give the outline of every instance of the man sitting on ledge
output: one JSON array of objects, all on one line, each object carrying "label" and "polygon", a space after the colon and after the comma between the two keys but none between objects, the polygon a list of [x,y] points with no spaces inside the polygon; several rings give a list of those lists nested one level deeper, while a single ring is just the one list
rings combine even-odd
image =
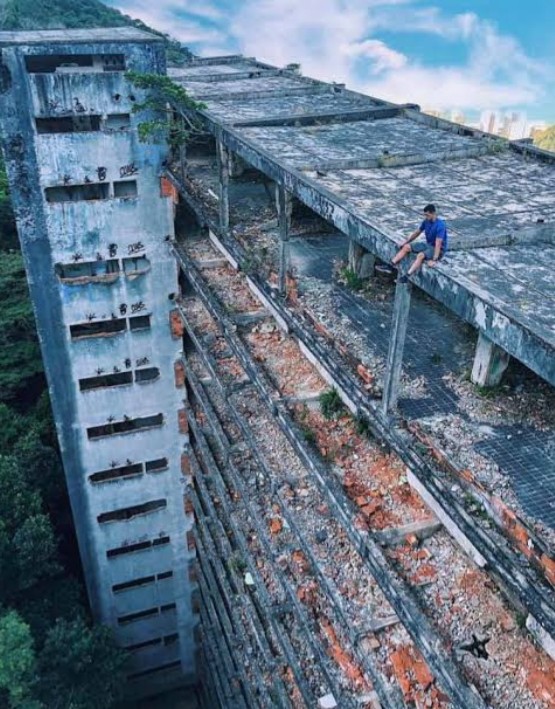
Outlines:
[{"label": "man sitting on ledge", "polygon": [[[420,269],[424,261],[433,268],[446,252],[448,239],[447,228],[445,221],[437,216],[436,209],[433,204],[428,204],[424,209],[424,219],[419,228],[409,236],[391,262],[392,266],[396,265],[411,253],[416,253],[416,258],[406,274],[399,280],[404,283],[408,282],[408,278]],[[426,237],[426,242],[417,243],[411,246],[411,242],[418,238],[423,231]],[[377,270],[392,270],[390,266]]]}]

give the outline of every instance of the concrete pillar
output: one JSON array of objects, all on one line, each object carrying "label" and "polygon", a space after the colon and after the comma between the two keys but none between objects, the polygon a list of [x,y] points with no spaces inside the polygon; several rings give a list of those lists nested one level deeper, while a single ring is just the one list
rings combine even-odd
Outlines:
[{"label": "concrete pillar", "polygon": [[510,360],[510,355],[492,342],[480,331],[478,339],[471,377],[472,382],[480,386],[487,387],[495,386],[499,384]]},{"label": "concrete pillar", "polygon": [[226,146],[221,141],[217,141],[217,148],[218,167],[219,177],[219,226],[223,232],[227,232],[229,228],[229,152]]},{"label": "concrete pillar", "polygon": [[289,266],[290,256],[289,236],[291,224],[292,206],[292,196],[282,185],[276,184],[276,205],[278,217],[280,251],[279,254],[279,292],[281,296],[286,296],[286,277]]},{"label": "concrete pillar", "polygon": [[349,239],[349,268],[357,277],[362,279],[371,277],[374,272],[375,256],[359,244],[354,239]]},{"label": "concrete pillar", "polygon": [[384,414],[388,415],[397,403],[402,368],[403,354],[410,309],[411,295],[411,282],[403,283],[397,280],[390,338],[382,402],[382,407]]},{"label": "concrete pillar", "polygon": [[[185,184],[186,172],[186,160],[187,152],[185,143],[181,143],[179,147],[180,172],[180,173],[183,184]],[[185,129],[184,118],[180,118],[182,133]]]}]

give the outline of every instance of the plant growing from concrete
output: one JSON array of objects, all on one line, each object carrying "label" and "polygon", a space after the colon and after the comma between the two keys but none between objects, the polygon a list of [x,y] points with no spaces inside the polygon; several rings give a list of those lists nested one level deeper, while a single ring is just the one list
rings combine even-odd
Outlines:
[{"label": "plant growing from concrete", "polygon": [[333,388],[322,393],[319,398],[320,408],[322,415],[329,420],[337,418],[344,410],[343,403],[336,389]]},{"label": "plant growing from concrete", "polygon": [[352,290],[359,291],[363,289],[364,283],[362,279],[358,277],[354,271],[348,268],[343,268],[340,273],[340,276],[345,283],[346,286]]},{"label": "plant growing from concrete", "polygon": [[168,76],[130,71],[126,73],[126,78],[137,88],[147,92],[143,101],[137,102],[133,105],[133,113],[146,113],[149,117],[137,125],[140,142],[168,142],[172,149],[176,149],[182,146],[190,139],[191,135],[203,133],[201,122],[195,112],[205,108],[205,104],[194,100],[185,89],[173,81]]}]

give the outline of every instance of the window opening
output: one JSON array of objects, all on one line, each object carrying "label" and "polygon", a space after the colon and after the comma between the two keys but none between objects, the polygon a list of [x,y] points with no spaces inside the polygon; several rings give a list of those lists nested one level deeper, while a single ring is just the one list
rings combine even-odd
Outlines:
[{"label": "window opening", "polygon": [[160,377],[160,370],[155,367],[136,370],[135,373],[135,382],[140,383],[147,383],[155,380]]},{"label": "window opening", "polygon": [[163,414],[160,413],[155,415],[143,417],[130,418],[128,417],[121,421],[113,421],[96,426],[90,427],[87,430],[88,439],[93,440],[101,437],[131,433],[148,428],[159,426],[163,425],[164,419]]},{"label": "window opening", "polygon": [[71,339],[79,339],[91,337],[106,336],[113,336],[126,330],[126,320],[121,318],[116,318],[108,320],[101,320],[75,324],[70,326]]},{"label": "window opening", "polygon": [[132,645],[126,646],[125,649],[130,652],[139,650],[148,647],[159,645],[162,643],[163,639],[160,637],[154,639],[145,641]]},{"label": "window opening", "polygon": [[88,391],[101,388],[120,386],[131,384],[133,380],[131,372],[123,372],[119,373],[116,373],[86,378],[79,380],[79,386],[81,391]]},{"label": "window opening", "polygon": [[104,200],[109,198],[109,185],[106,183],[95,183],[91,184],[83,184],[58,186],[45,188],[45,195],[47,203],[56,203],[86,201]]},{"label": "window opening", "polygon": [[125,58],[123,54],[100,54],[96,55],[90,54],[61,54],[53,55],[30,55],[25,57],[26,68],[29,73],[77,73],[90,72],[121,71],[125,71]]},{"label": "window opening", "polygon": [[130,114],[111,114],[106,117],[104,124],[104,130],[111,132],[122,131],[130,128]]},{"label": "window opening", "polygon": [[168,460],[166,457],[150,461],[147,461],[145,465],[145,469],[147,473],[158,472],[168,469]]},{"label": "window opening", "polygon": [[90,282],[105,282],[112,283],[119,277],[120,265],[118,259],[100,259],[93,261],[88,261],[69,263],[64,264],[60,263],[56,264],[55,269],[56,274],[63,283],[70,285],[74,284],[77,285]]},{"label": "window opening", "polygon": [[134,331],[146,329],[150,329],[151,326],[150,321],[150,315],[146,315],[144,316],[137,316],[129,318],[129,326],[131,331]]},{"label": "window opening", "polygon": [[114,189],[114,198],[133,198],[137,196],[137,182],[134,180],[128,180],[124,181],[116,181],[113,183]]},{"label": "window opening", "polygon": [[107,551],[107,558],[113,558],[119,556],[146,550],[156,546],[162,546],[170,543],[170,536],[164,536],[156,539],[115,548]]},{"label": "window opening", "polygon": [[139,476],[143,474],[143,466],[140,462],[139,464],[134,464],[112,468],[95,473],[89,476],[90,483],[98,483],[118,481],[127,478]]},{"label": "window opening", "polygon": [[123,268],[125,276],[130,278],[147,273],[150,269],[150,260],[144,256],[138,256],[140,257],[123,258]]},{"label": "window opening", "polygon": [[64,133],[87,132],[99,131],[101,126],[100,116],[96,115],[88,115],[84,116],[77,116],[55,117],[44,118],[36,117],[36,128],[38,134],[55,134]]},{"label": "window opening", "polygon": [[123,616],[118,617],[117,621],[119,625],[123,625],[157,615],[160,613],[160,609],[157,607],[148,609]]},{"label": "window opening", "polygon": [[173,571],[167,571],[154,575],[143,577],[126,582],[113,585],[111,590],[115,593],[136,588],[153,583],[157,580],[159,581],[173,576]]},{"label": "window opening", "polygon": [[116,510],[101,514],[97,516],[97,521],[101,524],[116,521],[127,521],[137,516],[150,514],[167,507],[167,501],[164,499],[159,499],[142,504]]}]

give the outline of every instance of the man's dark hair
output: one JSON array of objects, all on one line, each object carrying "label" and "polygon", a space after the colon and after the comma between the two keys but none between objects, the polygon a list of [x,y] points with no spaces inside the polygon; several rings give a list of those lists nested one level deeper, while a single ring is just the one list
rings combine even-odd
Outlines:
[{"label": "man's dark hair", "polygon": [[428,213],[432,214],[436,212],[436,208],[435,205],[430,203],[425,206],[423,210],[424,213]]}]

